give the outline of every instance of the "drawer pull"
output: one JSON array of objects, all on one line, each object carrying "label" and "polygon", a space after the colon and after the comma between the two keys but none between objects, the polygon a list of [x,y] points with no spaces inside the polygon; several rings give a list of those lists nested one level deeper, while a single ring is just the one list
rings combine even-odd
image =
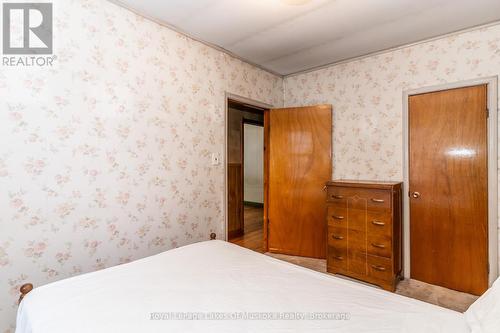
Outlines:
[{"label": "drawer pull", "polygon": [[335,194],[331,195],[332,198],[337,199],[342,199],[345,198],[341,195],[338,195]]},{"label": "drawer pull", "polygon": [[375,265],[371,265],[372,268],[378,271],[386,271],[386,268],[382,266]]},{"label": "drawer pull", "polygon": [[373,220],[372,223],[374,225],[380,226],[384,226],[385,224],[386,223],[377,220]]},{"label": "drawer pull", "polygon": [[332,235],[333,238],[337,240],[342,240],[345,238],[342,236],[336,235]]},{"label": "drawer pull", "polygon": [[371,243],[372,246],[378,248],[383,248],[381,249],[385,248],[385,245],[383,244]]},{"label": "drawer pull", "polygon": [[335,219],[342,220],[344,219],[344,216],[334,215],[331,216]]},{"label": "drawer pull", "polygon": [[333,256],[334,259],[339,260],[343,260],[345,259],[341,256]]},{"label": "drawer pull", "polygon": [[372,198],[371,201],[377,203],[383,203],[386,201],[383,199]]}]

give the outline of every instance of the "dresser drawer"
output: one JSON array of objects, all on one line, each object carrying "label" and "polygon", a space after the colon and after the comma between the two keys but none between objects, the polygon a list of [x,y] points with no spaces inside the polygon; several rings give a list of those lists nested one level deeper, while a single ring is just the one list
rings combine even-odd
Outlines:
[{"label": "dresser drawer", "polygon": [[367,255],[367,271],[368,269],[367,275],[375,279],[382,280],[390,280],[393,274],[392,269],[392,263],[390,259],[371,255]]},{"label": "dresser drawer", "polygon": [[334,204],[329,204],[327,211],[328,211],[327,216],[328,225],[331,226],[343,227],[356,230],[368,230],[368,233],[371,233],[390,236],[392,232],[392,216],[390,212],[381,211],[379,212],[375,212],[358,209],[346,209],[343,207],[338,206]]},{"label": "dresser drawer", "polygon": [[347,248],[347,229],[342,227],[338,227],[328,226],[327,238],[328,245],[331,246],[339,248]]},{"label": "dresser drawer", "polygon": [[388,190],[368,189],[358,188],[349,188],[338,186],[329,186],[327,190],[327,202],[344,207],[348,207],[353,209],[384,210],[391,210],[391,192]]},{"label": "dresser drawer", "polygon": [[392,214],[389,212],[381,211],[377,212],[369,211],[367,213],[367,230],[368,234],[372,235],[381,236],[385,235],[386,236],[391,236],[392,234],[393,225]]},{"label": "dresser drawer", "polygon": [[328,246],[327,263],[328,268],[332,268],[339,269],[345,271],[347,271],[347,249],[345,248],[340,248]]},{"label": "dresser drawer", "polygon": [[367,201],[368,210],[377,211],[382,209],[383,210],[388,210],[390,211],[392,205],[391,204],[391,192],[386,190],[369,190],[366,196],[368,200]]},{"label": "dresser drawer", "polygon": [[347,208],[336,205],[328,205],[327,208],[327,219],[328,225],[335,226],[342,226],[347,227]]},{"label": "dresser drawer", "polygon": [[327,189],[327,202],[337,203],[343,205],[345,205],[346,201],[346,198],[350,195],[346,192],[344,188],[335,186],[328,186]]},{"label": "dresser drawer", "polygon": [[389,258],[393,257],[392,256],[392,240],[390,236],[382,235],[378,235],[368,234],[367,239],[367,253],[373,255]]}]

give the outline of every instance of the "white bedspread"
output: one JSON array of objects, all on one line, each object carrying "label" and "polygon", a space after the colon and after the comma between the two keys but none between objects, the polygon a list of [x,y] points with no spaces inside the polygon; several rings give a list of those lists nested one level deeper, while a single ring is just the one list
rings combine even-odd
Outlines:
[{"label": "white bedspread", "polygon": [[[19,308],[16,333],[66,333],[89,332],[93,333],[186,332],[333,332],[449,332],[456,333],[469,332],[463,314],[364,285],[299,267],[222,241],[207,241],[179,248],[127,264],[71,278],[37,288],[26,296]],[[349,319],[338,320],[167,320],[168,313],[178,313],[197,312],[199,317],[214,312],[236,315],[262,313],[277,315],[281,313],[348,313]],[[151,320],[151,313],[155,313],[156,318],[161,320]]]}]

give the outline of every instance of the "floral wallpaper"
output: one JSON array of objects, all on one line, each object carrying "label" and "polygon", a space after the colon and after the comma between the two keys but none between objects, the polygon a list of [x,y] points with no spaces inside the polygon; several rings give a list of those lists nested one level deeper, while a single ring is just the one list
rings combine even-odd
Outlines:
[{"label": "floral wallpaper", "polygon": [[278,106],[283,106],[282,79],[136,15],[107,1],[99,0],[54,0],[54,53],[57,57],[52,67],[2,67],[0,71],[0,132],[3,138],[0,153],[0,333],[13,332],[19,286],[27,281],[40,285],[70,276],[127,262],[185,244],[207,239],[212,230],[223,238],[223,165],[211,166],[210,153],[223,155],[225,91]]},{"label": "floral wallpaper", "polygon": [[333,177],[349,179],[403,180],[403,91],[454,82],[500,75],[500,24],[499,24],[431,41],[336,65],[299,75],[287,77],[284,82],[285,105],[291,106],[329,103],[333,105]]},{"label": "floral wallpaper", "polygon": [[429,86],[466,80],[500,75],[500,24],[493,26],[443,38],[345,63],[332,66],[307,73],[287,77],[284,81],[285,106],[295,106],[328,103],[333,105],[333,178],[403,180],[403,91]]}]

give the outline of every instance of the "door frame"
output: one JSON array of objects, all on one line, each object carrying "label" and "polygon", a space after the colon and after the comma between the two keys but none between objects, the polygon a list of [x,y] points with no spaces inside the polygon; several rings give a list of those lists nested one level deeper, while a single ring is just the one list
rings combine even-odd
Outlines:
[{"label": "door frame", "polygon": [[404,166],[403,170],[404,180],[403,192],[404,202],[404,219],[403,232],[404,254],[404,278],[410,278],[411,267],[410,260],[410,203],[408,194],[409,186],[409,97],[414,95],[487,84],[487,103],[489,111],[489,117],[487,122],[488,170],[488,250],[489,274],[488,279],[490,287],[498,276],[498,252],[499,248],[498,237],[499,232],[498,209],[498,167],[497,169],[498,151],[498,78],[496,75],[490,77],[480,78],[419,88],[410,90],[403,91],[403,156]]},{"label": "door frame", "polygon": [[[227,165],[228,153],[228,118],[229,100],[231,100],[252,106],[268,110],[275,107],[269,104],[227,92],[225,92],[224,111],[224,149],[222,161],[223,165],[224,173],[223,206],[224,231],[223,232],[224,236],[224,240],[228,241],[228,206],[228,169]],[[264,210],[266,207],[266,202],[264,199]],[[266,171],[264,169],[264,174]]]}]

